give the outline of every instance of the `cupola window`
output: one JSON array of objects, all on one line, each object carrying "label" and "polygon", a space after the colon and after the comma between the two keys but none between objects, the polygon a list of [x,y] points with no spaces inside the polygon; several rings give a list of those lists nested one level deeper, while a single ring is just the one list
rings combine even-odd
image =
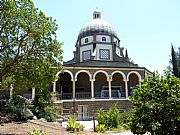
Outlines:
[{"label": "cupola window", "polygon": [[100,59],[110,59],[110,53],[109,49],[100,49]]},{"label": "cupola window", "polygon": [[85,43],[88,43],[88,38],[85,38]]},{"label": "cupola window", "polygon": [[89,50],[85,51],[83,51],[82,54],[83,61],[90,60],[90,57],[91,51]]},{"label": "cupola window", "polygon": [[106,37],[102,37],[102,41],[105,42],[106,42]]}]

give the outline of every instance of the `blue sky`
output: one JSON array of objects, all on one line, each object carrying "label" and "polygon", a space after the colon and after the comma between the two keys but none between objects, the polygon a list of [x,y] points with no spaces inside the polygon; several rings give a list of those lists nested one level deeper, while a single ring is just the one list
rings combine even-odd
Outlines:
[{"label": "blue sky", "polygon": [[116,30],[118,36],[121,41],[121,47],[127,48],[129,57],[136,63],[140,65],[145,67],[151,71],[157,70],[161,72],[169,65],[171,46],[171,42],[177,49],[180,45],[180,0],[42,0],[33,0],[35,6],[44,12],[46,16],[50,16],[57,20],[57,23],[59,28],[57,32],[58,40],[64,43],[62,47],[64,54],[64,62],[73,58],[73,53],[78,34],[81,28],[88,20],[92,19],[92,13],[98,6],[98,10],[102,13],[102,18],[111,24]]}]

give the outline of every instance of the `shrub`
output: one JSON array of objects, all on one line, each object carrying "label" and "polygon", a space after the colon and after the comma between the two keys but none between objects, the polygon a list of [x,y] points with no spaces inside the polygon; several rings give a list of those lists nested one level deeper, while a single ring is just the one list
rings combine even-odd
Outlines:
[{"label": "shrub", "polygon": [[32,103],[33,104],[32,111],[37,117],[38,118],[44,118],[48,121],[55,121],[58,116],[59,111],[59,107],[55,105],[54,104],[52,100],[51,99],[51,94],[49,90],[47,89],[43,89],[45,90],[39,90],[40,93],[39,94],[35,96],[35,98]]},{"label": "shrub", "polygon": [[9,99],[9,97],[2,95],[0,95],[0,112],[7,112],[8,106],[7,108],[7,103]]},{"label": "shrub", "polygon": [[119,121],[121,126],[125,129],[128,130],[130,129],[131,118],[133,113],[133,110],[130,110],[122,112],[120,114],[120,121]]},{"label": "shrub", "polygon": [[99,125],[101,124],[105,125],[106,130],[107,129],[111,129],[115,128],[116,129],[120,123],[120,114],[117,104],[113,104],[109,109],[107,112],[106,112],[101,109],[98,110],[96,114],[96,120],[98,121]]},{"label": "shrub", "polygon": [[67,131],[75,131],[80,132],[78,131],[83,131],[84,127],[84,126],[79,123],[76,123],[76,120],[72,118],[69,118],[67,122]]},{"label": "shrub", "polygon": [[98,109],[95,117],[99,124],[101,124],[108,125],[105,123],[108,123],[108,116],[106,112],[102,110],[102,108]]},{"label": "shrub", "polygon": [[151,133],[153,135],[162,135],[162,134],[166,135],[175,134],[180,128],[179,124],[180,122],[180,79],[175,77],[175,76],[170,73],[166,71],[165,71],[163,75],[164,76],[159,75],[158,73],[154,73],[146,78],[145,78],[143,83],[138,87],[133,90],[133,94],[131,98],[131,100],[134,106],[134,112],[131,119],[131,124],[130,124],[132,132],[134,132],[134,133],[147,131]]},{"label": "shrub", "polygon": [[32,129],[34,130],[28,132],[28,135],[48,135],[48,133],[37,128]]},{"label": "shrub", "polygon": [[23,120],[27,120],[27,119],[32,116],[34,115],[29,115],[28,108],[28,103],[25,98],[24,98],[20,96],[15,96],[17,95],[14,96],[8,100],[6,105],[7,109],[7,113],[11,115],[15,120],[19,121]]},{"label": "shrub", "polygon": [[120,123],[120,114],[119,109],[117,105],[118,104],[113,104],[108,111],[107,114],[108,117],[106,118],[109,118],[107,125],[108,128],[117,128]]},{"label": "shrub", "polygon": [[95,131],[98,132],[105,132],[107,130],[104,124],[98,124],[97,126],[96,124]]}]

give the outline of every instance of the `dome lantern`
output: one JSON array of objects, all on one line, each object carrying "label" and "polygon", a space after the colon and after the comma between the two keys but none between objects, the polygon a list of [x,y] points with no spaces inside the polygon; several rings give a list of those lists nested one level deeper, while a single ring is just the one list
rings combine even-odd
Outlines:
[{"label": "dome lantern", "polygon": [[101,13],[98,11],[94,11],[93,15],[93,19],[96,19],[101,18]]}]

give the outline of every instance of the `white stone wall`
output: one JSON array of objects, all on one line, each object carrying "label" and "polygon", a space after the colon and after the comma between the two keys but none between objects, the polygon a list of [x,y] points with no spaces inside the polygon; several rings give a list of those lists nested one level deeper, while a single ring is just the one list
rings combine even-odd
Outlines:
[{"label": "white stone wall", "polygon": [[85,44],[85,39],[88,38],[88,43],[89,43],[93,41],[93,36],[88,36],[81,39],[81,45],[86,44],[87,44],[86,42]]},{"label": "white stone wall", "polygon": [[116,41],[118,44],[118,39],[114,37],[113,39],[115,43]]},{"label": "white stone wall", "polygon": [[[99,42],[111,42],[111,37],[106,35],[96,35],[96,41]],[[102,41],[102,37],[106,37],[106,41]]]},{"label": "white stone wall", "polygon": [[116,44],[116,45],[120,47],[120,44],[118,43],[118,39],[114,37],[113,39]]},{"label": "white stone wall", "polygon": [[120,52],[120,48],[118,47],[116,47],[116,54],[121,57]]},{"label": "white stone wall", "polygon": [[82,52],[85,51],[91,50],[91,55],[93,50],[93,45],[91,43],[90,45],[82,46],[80,48],[80,62],[84,61],[83,60],[82,56]]}]

